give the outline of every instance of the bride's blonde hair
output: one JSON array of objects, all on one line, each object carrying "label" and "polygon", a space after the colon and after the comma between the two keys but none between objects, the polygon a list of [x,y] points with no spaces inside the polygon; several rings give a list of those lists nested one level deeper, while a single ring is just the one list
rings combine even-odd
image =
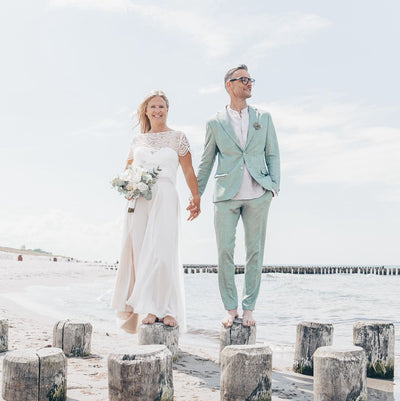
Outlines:
[{"label": "bride's blonde hair", "polygon": [[168,111],[169,107],[169,102],[167,97],[163,91],[158,90],[154,90],[147,95],[140,105],[137,111],[137,115],[139,126],[140,124],[140,129],[142,133],[146,133],[150,131],[151,127],[150,122],[146,114],[146,112],[147,106],[151,99],[158,96],[162,98],[165,102]]}]

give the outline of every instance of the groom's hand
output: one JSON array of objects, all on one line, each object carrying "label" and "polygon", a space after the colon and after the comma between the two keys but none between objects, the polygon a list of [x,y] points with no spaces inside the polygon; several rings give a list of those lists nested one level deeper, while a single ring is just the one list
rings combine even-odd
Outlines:
[{"label": "groom's hand", "polygon": [[200,197],[192,197],[190,198],[189,199],[189,204],[186,209],[186,210],[190,211],[190,214],[187,220],[190,221],[191,221],[198,217],[198,216],[201,212],[200,207]]}]

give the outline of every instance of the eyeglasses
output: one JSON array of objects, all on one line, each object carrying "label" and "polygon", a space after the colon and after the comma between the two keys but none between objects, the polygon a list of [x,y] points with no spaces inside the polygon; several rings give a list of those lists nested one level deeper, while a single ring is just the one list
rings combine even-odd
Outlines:
[{"label": "eyeglasses", "polygon": [[230,79],[229,82],[232,82],[240,80],[243,85],[247,85],[250,81],[251,84],[253,84],[255,83],[255,79],[247,77],[237,77],[239,78]]}]

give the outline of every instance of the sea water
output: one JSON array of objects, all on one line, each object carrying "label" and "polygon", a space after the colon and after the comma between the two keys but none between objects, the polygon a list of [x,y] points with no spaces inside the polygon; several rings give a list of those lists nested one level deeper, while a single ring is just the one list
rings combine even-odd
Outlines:
[{"label": "sea water", "polygon": [[[262,275],[260,292],[254,313],[257,323],[257,340],[273,345],[293,347],[296,339],[296,326],[302,320],[310,321],[329,322],[334,324],[334,345],[343,345],[352,343],[352,329],[354,321],[377,320],[394,322],[396,330],[396,343],[400,342],[400,305],[399,298],[400,276],[384,276],[356,274],[306,275],[272,273]],[[38,312],[57,318],[61,316],[87,319],[101,328],[111,330],[115,327],[115,312],[110,308],[116,274],[110,273],[90,282],[69,283],[65,286],[42,287],[37,285],[27,287],[16,295],[20,303]],[[219,294],[217,275],[210,273],[184,274],[186,298],[187,335],[198,337],[197,342],[218,338],[221,318],[225,315]],[[236,275],[239,300],[245,275]],[[396,355],[400,355],[399,345],[396,349]]]}]

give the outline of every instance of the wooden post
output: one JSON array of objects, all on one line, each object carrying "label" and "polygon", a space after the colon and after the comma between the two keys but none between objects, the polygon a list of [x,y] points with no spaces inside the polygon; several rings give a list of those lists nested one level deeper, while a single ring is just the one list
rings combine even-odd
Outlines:
[{"label": "wooden post", "polygon": [[360,347],[353,346],[341,348],[339,347],[328,346],[318,348],[314,354],[314,401],[339,400],[348,400],[367,401],[366,373],[366,359],[364,350]]},{"label": "wooden post", "polygon": [[232,345],[224,348],[221,354],[221,372],[220,387],[221,401],[239,401],[248,400],[271,401],[272,397],[271,374],[272,376],[272,351],[268,346],[262,345]]},{"label": "wooden post", "polygon": [[295,351],[293,370],[298,373],[308,375],[313,375],[313,357],[314,353],[319,347],[332,345],[334,328],[332,324],[324,323],[310,322],[302,321],[297,326],[297,331]]},{"label": "wooden post", "polygon": [[353,323],[353,344],[359,346],[365,350],[367,361],[367,376],[376,378],[393,379],[394,377],[394,361],[395,357],[394,353],[395,337],[395,332],[393,323],[378,321],[365,321]]},{"label": "wooden post", "polygon": [[0,353],[8,351],[8,321],[5,319],[1,319],[0,322]]},{"label": "wooden post", "polygon": [[41,348],[37,353],[40,364],[39,396],[38,401],[59,401],[66,400],[67,386],[66,380],[67,376],[67,359],[61,349],[57,348]]},{"label": "wooden post", "polygon": [[177,360],[178,356],[179,348],[179,325],[173,327],[164,325],[163,323],[158,322],[153,324],[140,324],[138,332],[138,344],[141,345],[162,344],[167,346],[171,353],[172,353],[173,361]]},{"label": "wooden post", "polygon": [[75,356],[76,357],[81,357],[90,355],[91,349],[92,324],[78,321],[64,320],[56,323],[53,330],[53,346],[61,348],[67,357]]},{"label": "wooden post", "polygon": [[222,324],[220,334],[220,350],[219,354],[221,358],[221,353],[226,346],[235,345],[251,345],[256,343],[256,325],[252,326],[243,326],[241,318],[236,318],[234,321],[232,326],[227,328]]},{"label": "wooden post", "polygon": [[30,349],[11,352],[7,353],[3,361],[3,372],[2,397],[7,401],[67,401],[67,360],[61,349],[57,348],[43,348],[38,350]]},{"label": "wooden post", "polygon": [[169,401],[173,401],[173,382],[172,355],[165,345],[143,345],[141,346],[133,346],[127,353],[110,354],[108,358],[108,374],[109,396],[109,401],[127,401],[136,400],[151,401],[156,400]]}]

